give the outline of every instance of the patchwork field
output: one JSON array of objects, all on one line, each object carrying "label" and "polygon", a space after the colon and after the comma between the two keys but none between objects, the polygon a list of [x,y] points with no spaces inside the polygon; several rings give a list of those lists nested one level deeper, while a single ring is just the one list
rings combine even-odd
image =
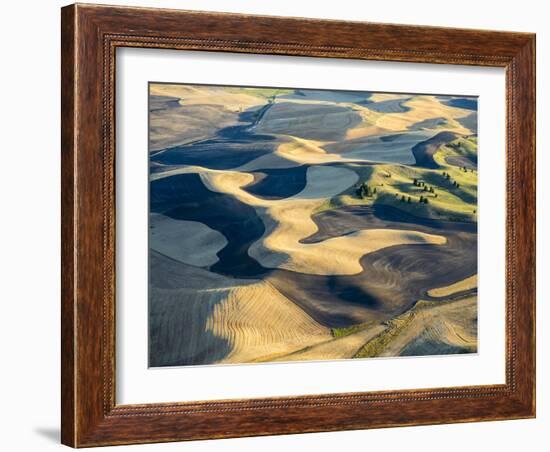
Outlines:
[{"label": "patchwork field", "polygon": [[171,84],[150,84],[149,121],[150,128],[149,315],[149,365],[166,366],[472,353],[477,351],[477,98],[453,96]]}]

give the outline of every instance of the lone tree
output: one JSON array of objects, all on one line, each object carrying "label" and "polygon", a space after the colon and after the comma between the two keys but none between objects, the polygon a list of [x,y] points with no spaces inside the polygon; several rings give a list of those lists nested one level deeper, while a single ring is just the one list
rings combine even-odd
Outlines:
[{"label": "lone tree", "polygon": [[424,196],[420,196],[419,201],[419,203],[422,203],[424,198],[422,197]]},{"label": "lone tree", "polygon": [[406,196],[402,195],[401,200],[401,202],[405,202],[405,197]]},{"label": "lone tree", "polygon": [[411,203],[411,198],[412,197],[408,196],[407,201],[407,203]]}]

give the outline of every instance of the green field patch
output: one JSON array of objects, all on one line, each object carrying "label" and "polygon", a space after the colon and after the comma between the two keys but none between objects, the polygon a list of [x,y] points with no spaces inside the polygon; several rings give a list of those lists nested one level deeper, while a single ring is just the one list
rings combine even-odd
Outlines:
[{"label": "green field patch", "polygon": [[334,338],[338,338],[347,336],[366,329],[376,324],[376,322],[366,322],[346,327],[338,328],[332,328],[331,333]]},{"label": "green field patch", "polygon": [[279,95],[291,94],[295,91],[291,89],[263,88],[247,87],[235,87],[233,88],[227,88],[227,91],[238,94],[246,94],[267,100],[275,97]]},{"label": "green field patch", "polygon": [[370,358],[379,356],[392,341],[397,336],[411,323],[415,315],[414,311],[411,311],[399,317],[386,322],[385,322],[388,328],[365,344],[354,356],[354,358]]}]

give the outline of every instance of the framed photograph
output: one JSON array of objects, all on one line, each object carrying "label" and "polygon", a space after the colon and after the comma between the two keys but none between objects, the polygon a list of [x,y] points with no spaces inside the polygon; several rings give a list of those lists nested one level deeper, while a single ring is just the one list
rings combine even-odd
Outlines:
[{"label": "framed photograph", "polygon": [[535,39],[534,34],[76,4],[62,8],[62,443],[78,447],[525,418],[535,417]]}]

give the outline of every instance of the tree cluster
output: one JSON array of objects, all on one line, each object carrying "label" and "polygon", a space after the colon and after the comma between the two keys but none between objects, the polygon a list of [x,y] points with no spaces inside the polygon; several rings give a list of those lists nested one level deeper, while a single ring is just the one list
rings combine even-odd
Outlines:
[{"label": "tree cluster", "polygon": [[361,184],[357,187],[356,192],[357,196],[361,198],[372,197],[377,193],[376,187],[371,188],[368,184],[364,183],[362,184]]},{"label": "tree cluster", "polygon": [[449,173],[445,172],[442,172],[443,176],[449,181],[450,181],[455,188],[460,188],[460,184],[456,181],[451,179],[451,177]]},{"label": "tree cluster", "polygon": [[436,196],[437,198],[437,194],[435,194],[435,191],[433,186],[429,186],[425,184],[426,183],[416,178],[414,178],[413,181],[413,185],[417,187],[422,187],[424,192],[433,193],[435,198]]}]

